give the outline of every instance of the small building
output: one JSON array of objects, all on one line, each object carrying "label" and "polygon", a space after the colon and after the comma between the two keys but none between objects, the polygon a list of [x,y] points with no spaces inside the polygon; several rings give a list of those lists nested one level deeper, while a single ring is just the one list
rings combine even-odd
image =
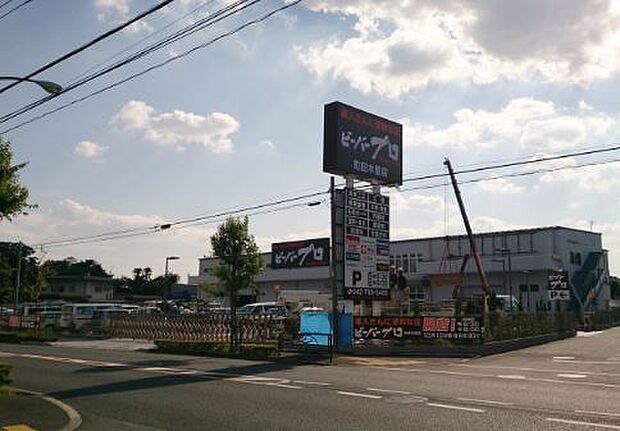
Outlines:
[{"label": "small building", "polygon": [[[482,233],[473,235],[492,291],[500,295],[511,295],[519,301],[524,311],[589,311],[610,309],[610,282],[607,250],[603,249],[601,233],[556,226]],[[401,270],[406,280],[409,311],[425,305],[449,302],[457,295],[463,298],[476,298],[482,295],[481,284],[471,252],[468,237],[464,235],[438,237],[392,241],[390,245],[391,266]],[[271,269],[271,253],[262,253],[265,270],[256,279],[256,290],[241,292],[241,302],[280,300],[330,307],[332,287],[329,267]],[[549,301],[548,276],[564,270],[570,289],[570,301]],[[386,301],[348,301],[340,299],[346,308],[357,314],[386,314],[390,312]],[[218,260],[205,257],[199,260],[199,275],[189,277],[189,284],[218,283],[211,270]]]},{"label": "small building", "polygon": [[41,293],[41,299],[57,299],[75,302],[96,302],[114,300],[113,287],[113,281],[112,277],[102,277],[86,275],[66,275],[64,276],[53,276],[48,279],[49,284],[48,288]]}]

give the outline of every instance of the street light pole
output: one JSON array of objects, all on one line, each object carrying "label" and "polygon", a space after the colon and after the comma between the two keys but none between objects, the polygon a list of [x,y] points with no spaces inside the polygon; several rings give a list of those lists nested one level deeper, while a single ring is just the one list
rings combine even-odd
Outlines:
[{"label": "street light pole", "polygon": [[21,271],[22,249],[22,245],[21,240],[18,245],[18,251],[17,272],[16,277],[15,296],[14,300],[15,304],[14,314],[18,314],[19,300],[20,291],[21,277]]},{"label": "street light pole", "polygon": [[513,309],[513,295],[512,276],[511,253],[511,249],[509,248],[500,248],[495,250],[503,254],[503,255],[507,255],[508,259],[508,280],[510,300],[510,310],[512,313]]},{"label": "street light pole", "polygon": [[63,87],[60,85],[54,82],[43,80],[37,80],[25,78],[10,76],[0,76],[0,80],[5,80],[23,82],[28,82],[36,84],[48,93],[53,95],[57,95],[63,91]]}]

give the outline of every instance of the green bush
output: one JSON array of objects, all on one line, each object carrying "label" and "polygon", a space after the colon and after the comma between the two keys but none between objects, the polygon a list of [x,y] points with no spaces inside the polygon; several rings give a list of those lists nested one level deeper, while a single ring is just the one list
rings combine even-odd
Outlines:
[{"label": "green bush", "polygon": [[239,347],[239,351],[236,353],[229,351],[229,345],[227,342],[213,341],[195,341],[155,340],[158,352],[206,356],[220,356],[246,358],[263,359],[273,358],[278,356],[278,350],[276,345],[272,344],[243,344]]},{"label": "green bush", "polygon": [[0,364],[0,388],[4,386],[5,386],[9,385],[12,381],[10,370],[11,370],[11,365],[5,364]]},{"label": "green bush", "polygon": [[0,342],[9,343],[18,343],[30,341],[45,342],[50,342],[57,341],[57,337],[51,335],[41,334],[37,334],[30,332],[0,332]]}]

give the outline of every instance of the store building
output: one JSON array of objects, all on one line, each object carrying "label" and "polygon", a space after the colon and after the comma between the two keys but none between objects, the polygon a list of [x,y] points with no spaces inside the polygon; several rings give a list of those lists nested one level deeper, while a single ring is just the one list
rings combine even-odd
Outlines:
[{"label": "store building", "polygon": [[[474,236],[491,289],[498,295],[512,295],[521,305],[524,311],[561,311],[582,308],[586,311],[608,309],[610,305],[610,289],[607,251],[602,248],[602,234],[559,226],[483,233]],[[456,294],[463,298],[476,298],[482,295],[481,285],[473,258],[469,259],[470,245],[466,235],[392,241],[390,245],[390,261],[393,268],[401,269],[407,285],[405,298],[399,291],[400,299],[405,301],[407,311],[422,309],[439,310],[444,303],[448,308]],[[265,252],[262,256],[265,269],[256,279],[256,290],[241,292],[241,302],[282,300],[289,302],[300,302],[310,305],[330,307],[332,286],[329,267],[271,269],[271,254]],[[565,270],[570,291],[570,300],[550,301],[548,285],[550,275]],[[388,314],[394,305],[384,301],[374,301],[360,304],[342,299],[343,306],[357,314]],[[217,279],[211,275],[211,268],[216,264],[216,258],[199,258],[199,275],[189,277],[189,284],[217,283]]]}]

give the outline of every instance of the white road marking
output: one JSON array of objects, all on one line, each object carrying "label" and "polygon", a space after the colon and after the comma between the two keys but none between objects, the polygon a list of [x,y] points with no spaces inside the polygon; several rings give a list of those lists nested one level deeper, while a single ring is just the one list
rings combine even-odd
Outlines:
[{"label": "white road marking", "polygon": [[558,377],[567,378],[573,378],[577,379],[582,378],[587,378],[587,376],[582,374],[557,374]]},{"label": "white road marking", "polygon": [[330,383],[322,382],[309,381],[301,380],[293,380],[293,383],[304,384],[309,385],[324,386],[328,386],[332,385]]},{"label": "white road marking", "polygon": [[527,367],[506,366],[492,365],[485,365],[463,364],[452,364],[459,367],[478,368],[490,368],[523,371],[535,372],[542,373],[569,373],[589,375],[596,376],[605,376],[620,377],[620,374],[614,373],[594,372],[578,370],[549,369],[544,368],[542,369]]},{"label": "white road marking", "polygon": [[581,413],[586,414],[597,415],[615,417],[620,417],[620,413],[615,413],[601,412],[582,410],[575,410],[576,413]]},{"label": "white road marking", "polygon": [[592,364],[601,365],[599,364],[608,365],[620,365],[620,361],[592,361],[572,360],[553,360],[553,362],[564,363],[571,363],[588,364]]},{"label": "white road marking", "polygon": [[583,331],[577,331],[577,336],[580,337],[592,337],[600,334],[604,332],[602,331],[591,331],[587,332]]},{"label": "white road marking", "polygon": [[495,377],[505,379],[526,380],[526,376],[520,375],[498,375]]},{"label": "white road marking", "polygon": [[371,391],[382,393],[395,394],[409,395],[412,393],[411,392],[399,390],[382,389],[378,388],[372,388],[368,387],[370,388],[366,388],[366,390]]},{"label": "white road marking", "polygon": [[509,406],[514,404],[510,402],[497,401],[493,400],[488,400],[476,399],[459,397],[458,400],[469,402],[488,403],[486,404],[498,405]]},{"label": "white road marking", "polygon": [[343,391],[337,391],[338,394],[343,395],[357,397],[373,399],[379,399],[383,398],[382,396],[369,394],[360,393]]},{"label": "white road marking", "polygon": [[568,424],[579,425],[594,427],[620,430],[620,426],[606,424],[594,423],[587,422],[581,421],[568,420],[555,418],[546,418],[546,420],[552,422],[556,422]]},{"label": "white road marking", "polygon": [[427,406],[442,408],[466,411],[478,413],[484,413],[487,411],[486,410],[468,407],[459,406],[435,403],[426,403]]},{"label": "white road marking", "polygon": [[573,360],[576,358],[573,356],[554,356],[553,359],[564,360]]},{"label": "white road marking", "polygon": [[304,389],[302,388],[304,387],[291,385],[285,384],[271,383],[267,383],[264,385],[271,386],[289,389]]}]

